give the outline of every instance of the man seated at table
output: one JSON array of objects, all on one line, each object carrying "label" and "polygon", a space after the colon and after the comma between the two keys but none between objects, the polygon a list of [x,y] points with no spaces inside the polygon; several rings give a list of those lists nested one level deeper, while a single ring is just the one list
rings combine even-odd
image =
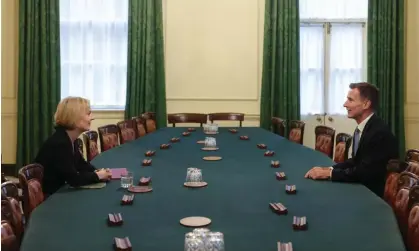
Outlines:
[{"label": "man seated at table", "polygon": [[349,118],[355,119],[358,125],[354,133],[353,140],[353,144],[352,157],[344,162],[336,164],[331,167],[314,167],[305,174],[305,177],[317,180],[329,179],[333,181],[348,182],[357,182],[364,185],[376,194],[381,197],[383,196],[386,176],[386,166],[389,160],[398,158],[398,144],[395,137],[385,122],[374,113],[378,104],[379,90],[373,85],[366,83],[351,83],[346,102],[345,101],[344,106],[347,110]]},{"label": "man seated at table", "polygon": [[55,115],[56,130],[43,144],[34,162],[41,164],[44,168],[44,174],[42,184],[43,193],[47,196],[51,195],[66,183],[74,187],[100,182],[102,180],[108,180],[111,174],[106,170],[97,170],[90,164],[86,162],[75,144],[76,139],[85,131],[89,130],[93,119],[88,100],[80,97],[69,97],[62,100],[58,105]]}]

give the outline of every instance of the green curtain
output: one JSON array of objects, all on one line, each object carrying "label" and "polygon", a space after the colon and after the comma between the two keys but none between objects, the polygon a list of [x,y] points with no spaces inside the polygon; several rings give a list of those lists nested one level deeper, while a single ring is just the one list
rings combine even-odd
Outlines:
[{"label": "green curtain", "polygon": [[299,14],[299,0],[266,0],[265,7],[264,39],[262,85],[260,115],[260,127],[267,129],[271,129],[271,117],[275,116],[284,119],[288,122],[291,120],[298,120],[300,117],[300,58],[299,53],[300,49],[299,36],[300,25]]},{"label": "green curtain", "polygon": [[125,113],[125,118],[129,118],[140,115],[145,112],[156,112],[157,127],[164,127],[167,125],[166,112],[166,99],[165,80],[164,57],[163,23],[162,6],[162,0],[129,0],[128,47],[127,91]]},{"label": "green curtain", "polygon": [[38,151],[44,140],[52,134],[54,130],[53,116],[60,99],[60,46],[59,23],[59,0],[21,0],[19,3],[19,50],[18,81],[17,146],[17,155],[16,164],[18,169],[27,164],[32,163]]},{"label": "green curtain", "polygon": [[405,156],[405,139],[404,116],[404,0],[369,0],[368,27],[368,81],[378,87],[380,91],[380,98],[378,115],[386,121],[398,139],[400,153],[400,157]]}]

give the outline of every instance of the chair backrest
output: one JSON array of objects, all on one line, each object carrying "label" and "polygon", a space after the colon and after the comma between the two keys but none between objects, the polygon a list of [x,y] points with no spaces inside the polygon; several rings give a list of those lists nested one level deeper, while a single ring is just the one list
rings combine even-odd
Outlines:
[{"label": "chair backrest", "polygon": [[142,137],[147,134],[146,128],[145,121],[141,116],[136,116],[138,117],[132,117],[136,125],[137,131],[137,137]]},{"label": "chair backrest", "polygon": [[146,112],[142,114],[141,115],[141,116],[144,120],[145,126],[146,124],[146,129],[147,133],[149,133],[153,132],[157,129],[156,114],[153,112]]},{"label": "chair backrest", "polygon": [[215,121],[239,121],[239,126],[242,127],[242,123],[244,120],[244,114],[242,113],[209,113],[208,116],[208,120],[212,123]]},{"label": "chair backrest", "polygon": [[119,131],[118,127],[114,124],[107,124],[109,125],[102,126],[98,128],[99,138],[101,146],[101,152],[104,152],[115,147],[119,145]]},{"label": "chair backrest", "polygon": [[397,190],[398,190],[395,201],[395,211],[397,219],[399,224],[399,228],[403,236],[406,237],[408,217],[409,212],[408,209],[409,197],[410,189],[418,183],[419,177],[414,174],[405,171],[400,174],[398,181],[398,185]]},{"label": "chair backrest", "polygon": [[285,136],[285,132],[286,122],[285,120],[278,117],[273,117],[271,118],[272,126],[272,131],[277,134],[283,137]]},{"label": "chair backrest", "polygon": [[8,197],[16,199],[18,202],[20,199],[19,193],[19,189],[17,185],[17,184],[11,181],[6,181],[1,184],[1,190],[2,194],[3,194]]},{"label": "chair backrest", "polygon": [[9,222],[5,220],[1,220],[1,250],[10,251],[15,251],[19,250],[19,245],[17,239]]},{"label": "chair backrest", "polygon": [[344,133],[338,133],[336,136],[335,152],[334,157],[334,162],[339,163],[341,163],[347,160],[348,159],[349,151],[351,144],[352,140],[352,136],[348,134]]},{"label": "chair backrest", "polygon": [[325,154],[331,158],[333,158],[334,149],[335,129],[332,128],[327,126],[316,126],[315,131],[315,150],[319,151]]},{"label": "chair backrest", "polygon": [[397,189],[399,190],[405,188],[409,188],[409,189],[415,185],[416,185],[419,179],[419,177],[416,175],[412,173],[407,171],[403,171],[400,175],[399,179],[398,180],[398,184]]},{"label": "chair backrest", "polygon": [[83,133],[83,139],[86,147],[86,151],[87,161],[89,161],[89,162],[95,158],[99,153],[98,142],[98,133],[95,131],[88,131]]},{"label": "chair backrest", "polygon": [[8,201],[7,197],[2,194],[1,205],[1,219],[7,221],[12,225],[15,221],[13,213],[13,210],[9,200]]},{"label": "chair backrest", "polygon": [[407,171],[408,171],[415,174],[419,176],[419,162],[412,161],[408,161],[407,164],[406,172]]},{"label": "chair backrest", "polygon": [[43,174],[43,167],[39,164],[30,164],[25,166],[20,169],[18,173],[20,185],[21,185],[23,193],[23,206],[25,217],[26,222],[28,222],[31,212],[40,204],[44,201],[44,196],[42,188]]},{"label": "chair backrest", "polygon": [[119,131],[119,139],[121,144],[134,140],[137,138],[136,122],[132,119],[129,120],[126,120],[118,122],[117,124]]},{"label": "chair backrest", "polygon": [[176,125],[176,123],[199,123],[201,128],[207,121],[207,116],[206,114],[198,113],[178,113],[174,114],[168,114],[168,123],[172,124],[174,128]]},{"label": "chair backrest", "polygon": [[291,120],[289,123],[289,129],[290,127],[289,134],[289,140],[302,145],[303,143],[304,136],[305,122],[297,120]]},{"label": "chair backrest", "polygon": [[15,221],[13,224],[14,230],[19,239],[23,231],[24,220],[22,214],[22,208],[20,203],[22,199],[19,193],[19,189],[17,184],[11,181],[8,181],[1,184],[1,189],[2,197],[4,194],[4,196],[10,203],[11,209],[12,209]]},{"label": "chair backrest", "polygon": [[419,149],[409,149],[408,151],[407,149],[406,156],[406,161],[410,161],[419,162]]},{"label": "chair backrest", "polygon": [[419,250],[419,185],[415,186],[410,189],[409,198],[409,215],[408,219],[407,240],[407,246],[409,250],[414,251]]},{"label": "chair backrest", "polygon": [[395,206],[395,202],[397,191],[398,186],[398,180],[401,172],[405,171],[407,164],[406,162],[397,160],[398,159],[393,159],[395,160],[390,160],[387,165],[387,175],[384,194],[384,199],[394,210]]},{"label": "chair backrest", "polygon": [[1,207],[1,218],[8,221],[11,225],[13,229],[13,231],[18,240],[20,240],[24,230],[23,215],[22,217],[21,208],[19,202],[14,199],[15,198],[9,197],[8,197],[2,194]]}]

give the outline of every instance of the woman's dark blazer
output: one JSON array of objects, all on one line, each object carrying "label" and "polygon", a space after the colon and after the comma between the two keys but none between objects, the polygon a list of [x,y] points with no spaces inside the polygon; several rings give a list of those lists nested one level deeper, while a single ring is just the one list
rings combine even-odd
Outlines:
[{"label": "woman's dark blazer", "polygon": [[49,195],[54,193],[66,183],[73,187],[77,187],[89,184],[96,183],[100,181],[95,171],[96,170],[91,164],[87,163],[79,151],[77,145],[73,143],[67,133],[65,128],[58,126],[54,134],[47,139],[43,144],[35,159],[35,163],[41,164],[44,168],[44,173],[42,187],[44,194]]}]

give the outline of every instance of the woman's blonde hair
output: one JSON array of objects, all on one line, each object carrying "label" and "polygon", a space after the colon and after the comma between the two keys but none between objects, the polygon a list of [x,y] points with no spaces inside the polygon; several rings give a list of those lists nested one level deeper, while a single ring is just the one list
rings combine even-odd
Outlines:
[{"label": "woman's blonde hair", "polygon": [[84,114],[90,110],[90,103],[87,99],[80,97],[67,97],[62,99],[58,105],[54,117],[55,121],[55,125],[64,127],[68,129],[75,129],[77,123],[81,118]]}]

